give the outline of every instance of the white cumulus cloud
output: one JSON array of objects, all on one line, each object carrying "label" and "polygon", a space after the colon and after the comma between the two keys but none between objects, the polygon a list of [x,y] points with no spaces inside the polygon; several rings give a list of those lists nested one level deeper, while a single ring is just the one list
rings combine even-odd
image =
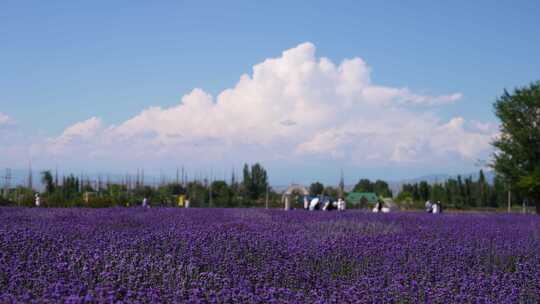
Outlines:
[{"label": "white cumulus cloud", "polygon": [[90,152],[94,149],[98,148],[95,141],[97,136],[104,136],[101,132],[103,128],[103,124],[101,119],[96,117],[89,118],[91,119],[76,123],[65,129],[63,133],[58,137],[47,140],[43,146],[36,149],[43,150],[52,154],[72,153],[75,150],[79,150],[83,148],[85,151]]},{"label": "white cumulus cloud", "polygon": [[360,165],[376,161],[389,164],[438,161],[452,159],[472,159],[489,149],[489,143],[495,131],[490,125],[477,122],[468,122],[459,116],[445,121],[432,112],[431,108],[458,101],[463,96],[459,91],[445,95],[425,95],[416,93],[405,87],[391,87],[374,84],[371,79],[371,69],[362,58],[347,59],[338,64],[325,57],[316,57],[316,47],[310,43],[304,43],[283,52],[278,58],[270,58],[254,66],[252,73],[242,75],[234,87],[224,90],[215,97],[198,88],[183,96],[180,103],[169,108],[153,107],[142,110],[139,114],[117,125],[106,126],[96,117],[69,127],[59,137],[48,140],[49,152],[58,154],[79,152],[121,159],[164,159],[175,157],[190,160],[241,160],[253,159],[262,161],[284,158],[301,160],[307,158],[335,159]]},{"label": "white cumulus cloud", "polygon": [[7,114],[0,112],[0,126],[5,125],[12,124],[13,122],[13,121]]}]

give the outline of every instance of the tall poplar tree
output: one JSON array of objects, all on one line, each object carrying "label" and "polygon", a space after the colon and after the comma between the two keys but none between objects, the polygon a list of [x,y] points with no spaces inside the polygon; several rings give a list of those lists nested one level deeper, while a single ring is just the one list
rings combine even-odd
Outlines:
[{"label": "tall poplar tree", "polygon": [[536,212],[540,215],[540,82],[535,82],[527,86],[515,89],[511,94],[505,90],[502,96],[498,98],[494,104],[495,114],[501,120],[500,131],[500,136],[493,144],[495,148],[493,167],[511,188],[517,190],[536,206]]}]

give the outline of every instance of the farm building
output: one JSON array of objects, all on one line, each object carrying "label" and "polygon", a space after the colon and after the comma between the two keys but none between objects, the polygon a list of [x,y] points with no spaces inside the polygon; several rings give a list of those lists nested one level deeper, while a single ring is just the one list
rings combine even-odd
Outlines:
[{"label": "farm building", "polygon": [[346,197],[346,202],[349,207],[356,208],[366,208],[366,207],[375,205],[379,200],[378,196],[375,193],[371,192],[350,192]]}]

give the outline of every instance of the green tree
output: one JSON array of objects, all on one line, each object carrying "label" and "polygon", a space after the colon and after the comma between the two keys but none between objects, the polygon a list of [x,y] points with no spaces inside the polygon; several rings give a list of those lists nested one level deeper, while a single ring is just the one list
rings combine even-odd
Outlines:
[{"label": "green tree", "polygon": [[232,207],[232,192],[230,188],[225,181],[219,180],[212,182],[212,194],[213,202],[214,206],[221,207]]},{"label": "green tree", "polygon": [[374,186],[372,182],[368,179],[360,179],[358,183],[354,186],[353,191],[356,192],[374,192]]},{"label": "green tree", "polygon": [[324,190],[324,186],[322,183],[318,182],[315,182],[310,185],[309,190],[311,195],[318,195],[323,194]]},{"label": "green tree", "polygon": [[387,182],[380,180],[376,180],[374,184],[373,185],[373,189],[375,193],[379,196],[386,197],[392,197],[392,192]]},{"label": "green tree", "polygon": [[252,198],[256,200],[265,196],[268,186],[268,178],[266,170],[258,163],[254,164],[251,169],[252,185],[252,191],[251,189]]},{"label": "green tree", "polygon": [[505,90],[502,96],[498,98],[494,104],[495,114],[501,121],[500,131],[501,135],[493,144],[495,148],[493,167],[513,189],[520,191],[527,199],[535,204],[537,213],[540,214],[540,82],[536,82],[525,87],[516,89],[511,93]]},{"label": "green tree", "polygon": [[251,166],[251,171],[247,164],[244,165],[243,174],[243,186],[246,196],[252,200],[256,200],[264,196],[266,193],[268,185],[268,178],[266,170],[258,163]]},{"label": "green tree", "polygon": [[251,172],[249,167],[247,163],[245,163],[243,169],[243,176],[242,185],[243,191],[246,197],[250,197],[251,195],[250,191],[252,188],[252,183]]},{"label": "green tree", "polygon": [[411,195],[410,196],[412,201],[420,201],[420,198],[418,188],[418,184],[407,184],[409,183],[402,185],[402,189],[401,192],[406,192]]},{"label": "green tree", "polygon": [[448,200],[446,196],[446,192],[444,188],[441,184],[437,183],[436,183],[432,185],[431,190],[431,200],[435,202],[440,201],[441,203],[445,203],[449,201]]},{"label": "green tree", "polygon": [[492,190],[491,189],[490,194],[489,205],[492,207],[504,207],[507,200],[505,188],[505,186],[502,180],[499,176],[495,176],[493,183]]},{"label": "green tree", "polygon": [[324,189],[323,193],[326,195],[335,199],[338,199],[340,194],[340,190],[341,189],[330,186],[326,186]]},{"label": "green tree", "polygon": [[42,172],[41,173],[41,180],[44,185],[45,185],[45,189],[46,193],[51,194],[54,192],[55,188],[53,175],[52,175],[51,171],[47,170]]},{"label": "green tree", "polygon": [[479,173],[478,186],[477,184],[478,192],[478,196],[477,201],[478,199],[478,205],[483,207],[487,207],[488,205],[489,186],[486,180],[483,170],[481,169]]},{"label": "green tree", "polygon": [[420,197],[420,198],[422,201],[426,201],[430,199],[431,195],[431,187],[428,183],[427,181],[421,181],[418,187],[419,188],[418,190]]},{"label": "green tree", "polygon": [[197,181],[192,181],[187,184],[186,189],[187,195],[190,200],[192,207],[203,207],[206,205],[204,205],[208,200],[208,190],[201,182]]},{"label": "green tree", "polygon": [[448,204],[454,207],[459,209],[464,208],[464,203],[462,191],[461,187],[462,188],[463,187],[462,183],[461,176],[458,175],[457,179],[453,179],[453,178],[448,179],[446,183],[447,193]]},{"label": "green tree", "polygon": [[180,195],[185,194],[186,191],[182,185],[183,184],[178,183],[174,182],[176,183],[171,183],[166,185],[167,187],[168,192],[172,195]]},{"label": "green tree", "polygon": [[464,196],[465,206],[468,207],[476,207],[475,201],[473,198],[473,192],[474,184],[472,180],[472,177],[468,176],[470,177],[465,178],[464,183],[464,190],[465,194]]}]

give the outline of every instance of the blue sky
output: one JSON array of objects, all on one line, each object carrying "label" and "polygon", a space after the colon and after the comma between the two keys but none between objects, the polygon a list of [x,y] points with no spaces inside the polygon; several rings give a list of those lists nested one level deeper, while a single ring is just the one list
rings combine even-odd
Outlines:
[{"label": "blue sky", "polygon": [[[18,144],[16,151],[31,150],[26,158],[33,158],[44,167],[56,165],[63,158],[59,156],[53,161],[39,160],[34,148],[47,140],[53,141],[73,125],[97,116],[104,128],[121,125],[151,106],[174,107],[195,88],[200,88],[215,97],[225,89],[234,87],[242,74],[253,74],[253,66],[269,58],[277,58],[285,51],[308,41],[316,47],[316,58],[327,57],[337,66],[346,58],[360,57],[369,67],[371,81],[378,86],[406,88],[418,95],[439,96],[460,93],[461,99],[442,106],[419,110],[414,105],[408,112],[428,113],[440,120],[440,127],[457,116],[467,121],[497,124],[491,105],[503,89],[524,85],[538,79],[540,44],[540,4],[536,1],[413,1],[405,3],[401,1],[297,1],[227,1],[163,1],[159,3],[139,1],[94,1],[83,3],[72,1],[3,1],[0,6],[0,111],[12,121],[9,132],[0,143],[5,147]],[[303,158],[291,166],[269,159],[268,166],[280,172],[277,182],[285,182],[289,179],[307,180],[315,175],[322,179],[335,179],[335,166],[353,168],[346,174],[355,175],[357,169],[372,177],[400,178],[443,171],[475,171],[473,158],[483,158],[488,152],[482,151],[464,158],[451,155],[446,159],[456,163],[451,166],[434,165],[436,161],[404,165],[377,160],[373,163],[352,161],[350,157],[321,155]],[[115,168],[114,157],[100,154],[102,158],[80,161],[102,170],[126,170],[129,164]],[[27,160],[22,157],[5,157],[4,166],[23,167]],[[85,167],[74,159],[67,167],[79,170]],[[231,159],[226,166],[236,166],[240,159]],[[325,159],[331,159],[328,165],[321,165]],[[322,133],[319,128],[312,136]],[[375,112],[384,116],[386,111]],[[350,149],[345,145],[338,149]],[[219,157],[213,163],[220,163]]]}]

